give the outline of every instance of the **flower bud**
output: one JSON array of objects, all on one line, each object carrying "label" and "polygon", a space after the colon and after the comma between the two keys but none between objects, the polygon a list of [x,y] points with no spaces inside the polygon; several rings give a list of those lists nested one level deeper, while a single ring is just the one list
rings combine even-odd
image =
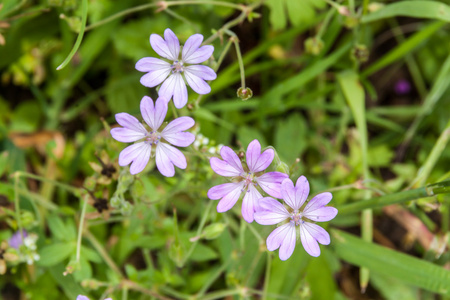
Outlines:
[{"label": "flower bud", "polygon": [[368,49],[365,45],[356,45],[352,50],[351,54],[351,58],[360,63],[362,63],[366,62],[369,58],[370,53]]},{"label": "flower bud", "polygon": [[214,223],[209,225],[204,229],[203,234],[204,238],[210,240],[214,239],[220,236],[226,227],[226,224],[222,223]]},{"label": "flower bud", "polygon": [[289,174],[290,169],[288,165],[284,162],[280,161],[280,162],[276,167],[276,171],[286,174]]},{"label": "flower bud", "polygon": [[313,55],[319,55],[322,50],[324,46],[324,44],[322,40],[318,37],[311,37],[307,39],[306,40],[304,44],[306,52]]},{"label": "flower bud", "polygon": [[249,88],[244,88],[242,87],[237,90],[237,96],[243,100],[245,101],[246,100],[250,99],[253,95],[253,91]]},{"label": "flower bud", "polygon": [[370,3],[368,7],[368,11],[372,13],[373,12],[375,12],[379,10],[385,6],[383,3],[373,2],[374,3]]}]

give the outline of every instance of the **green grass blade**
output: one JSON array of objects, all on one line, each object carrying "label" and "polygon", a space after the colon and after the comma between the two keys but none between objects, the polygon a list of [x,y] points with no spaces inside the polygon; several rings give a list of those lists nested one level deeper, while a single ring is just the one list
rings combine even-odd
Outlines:
[{"label": "green grass blade", "polygon": [[402,2],[397,2],[387,5],[380,9],[372,13],[362,17],[362,23],[366,23],[376,21],[382,19],[399,16],[434,19],[441,20],[446,22],[450,22],[450,7],[443,3],[436,1],[400,1]]},{"label": "green grass blade", "polygon": [[387,66],[391,64],[396,61],[404,58],[406,54],[411,52],[422,43],[424,42],[446,23],[438,21],[432,23],[410,37],[397,47],[392,50],[374,63],[367,68],[362,72],[362,76],[366,77]]},{"label": "green grass blade", "polygon": [[339,230],[331,230],[333,241],[333,247],[339,257],[348,262],[355,265],[366,268],[381,275],[392,277],[401,281],[409,285],[416,286],[436,293],[450,295],[450,272],[444,268],[425,261],[384,247],[364,241],[352,235]]},{"label": "green grass blade", "polygon": [[421,188],[410,190],[400,192],[370,199],[365,201],[361,201],[337,207],[339,211],[339,215],[355,213],[368,208],[380,208],[385,206],[399,203],[403,203],[408,201],[415,200],[422,198],[434,196],[438,194],[443,194],[450,193],[450,181],[444,181],[438,183],[432,184]]},{"label": "green grass blade", "polygon": [[[363,177],[366,181],[369,179],[368,156],[368,139],[365,106],[365,93],[358,76],[354,71],[344,71],[337,76],[338,82],[349,105],[353,115],[359,134],[360,143],[361,143]],[[365,241],[370,242],[372,241],[373,233],[373,216],[372,211],[369,207],[362,212],[361,221],[361,231],[362,237]],[[369,270],[365,268],[361,268],[360,273],[360,285],[363,292],[366,288],[369,281]],[[364,195],[365,200],[369,199],[371,195],[370,191],[366,191]]]},{"label": "green grass blade", "polygon": [[84,34],[86,26],[88,7],[88,2],[87,0],[83,0],[82,3],[82,15],[81,28],[76,40],[75,44],[71,51],[64,61],[58,66],[56,70],[60,70],[64,68],[70,61],[75,54],[81,44]]}]

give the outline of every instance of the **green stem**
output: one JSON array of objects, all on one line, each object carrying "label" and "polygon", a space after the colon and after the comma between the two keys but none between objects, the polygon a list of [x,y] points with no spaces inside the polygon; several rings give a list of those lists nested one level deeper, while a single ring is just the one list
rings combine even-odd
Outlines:
[{"label": "green stem", "polygon": [[420,167],[416,178],[412,182],[409,187],[413,187],[422,186],[425,182],[429,176],[431,172],[441,155],[443,153],[450,138],[450,120],[446,127],[438,139],[432,150],[430,154],[421,168]]},{"label": "green stem", "polygon": [[23,227],[20,212],[20,202],[18,190],[19,177],[17,173],[17,171],[14,176],[14,194],[15,210],[16,218],[19,232],[20,232],[21,239],[23,242],[24,238],[23,233]]},{"label": "green stem", "polygon": [[81,245],[83,230],[85,215],[85,214],[88,201],[87,199],[88,197],[87,195],[84,200],[81,214],[79,223],[78,234],[77,242],[76,255],[76,262],[78,263],[80,260]]},{"label": "green stem", "polygon": [[[206,222],[209,215],[209,212],[212,206],[212,201],[209,201],[207,205],[207,207],[203,215],[196,233],[196,236],[200,236],[201,233],[204,227]],[[198,240],[196,241],[194,241],[187,253],[182,262],[182,265],[184,265],[188,259],[192,254],[198,242]]]},{"label": "green stem", "polygon": [[113,260],[111,259],[109,255],[99,242],[97,240],[93,234],[88,230],[84,230],[86,231],[84,233],[86,237],[91,243],[97,251],[103,258],[106,263],[119,277],[123,279],[125,277],[120,270]]},{"label": "green stem", "polygon": [[363,3],[363,9],[362,14],[365,15],[368,13],[368,9],[370,0],[364,0]]},{"label": "green stem", "polygon": [[221,65],[226,55],[227,54],[232,43],[231,39],[229,39],[217,62],[215,69],[215,72],[217,72]]},{"label": "green stem", "polygon": [[79,195],[80,190],[79,189],[63,183],[40,176],[25,172],[21,171],[14,172],[14,176],[21,177],[29,178],[45,182],[51,183],[72,193],[73,194],[78,197]]},{"label": "green stem", "polygon": [[56,70],[60,70],[64,68],[70,61],[75,54],[81,44],[85,30],[86,26],[88,7],[88,0],[82,0],[82,8],[81,6],[82,11],[82,15],[81,28],[76,40],[75,44],[71,51],[67,57],[63,62],[63,63],[56,68]]},{"label": "green stem", "polygon": [[229,298],[226,296],[238,295],[242,293],[242,290],[240,289],[233,289],[229,290],[223,290],[210,293],[201,298],[198,299],[201,300],[205,300],[222,299]]},{"label": "green stem", "polygon": [[142,5],[127,9],[115,14],[100,21],[96,23],[92,24],[87,27],[85,31],[88,31],[95,28],[108,23],[117,19],[133,13],[145,10],[156,7],[160,7],[160,9],[164,10],[170,6],[183,5],[189,5],[194,4],[192,5],[203,4],[209,4],[234,8],[240,10],[244,10],[245,6],[226,2],[222,1],[204,1],[201,0],[197,1],[161,1],[157,3],[151,3]]},{"label": "green stem", "polygon": [[316,38],[321,38],[325,32],[325,29],[328,27],[329,23],[335,12],[334,8],[333,10],[332,8],[326,15],[324,20],[322,24],[320,26],[318,33],[316,34]]},{"label": "green stem", "polygon": [[364,201],[360,201],[345,205],[337,207],[340,215],[355,213],[367,209],[381,208],[385,206],[400,203],[404,203],[408,201],[415,200],[422,198],[430,197],[434,196],[438,194],[445,194],[450,193],[450,180],[441,182],[429,185],[421,188],[409,190],[370,199]]},{"label": "green stem", "polygon": [[239,41],[236,36],[234,39],[233,37],[233,42],[235,46],[240,70],[241,82],[241,86],[244,90],[246,88],[245,77],[245,71],[242,57],[239,45]]},{"label": "green stem", "polygon": [[205,282],[205,283],[199,291],[196,296],[196,298],[198,298],[204,295],[208,289],[227,268],[231,262],[232,261],[231,257],[217,269]]},{"label": "green stem", "polygon": [[270,281],[270,277],[272,261],[272,253],[269,251],[267,251],[267,257],[265,273],[264,285],[262,299],[265,300],[266,300],[268,295],[267,296]]}]

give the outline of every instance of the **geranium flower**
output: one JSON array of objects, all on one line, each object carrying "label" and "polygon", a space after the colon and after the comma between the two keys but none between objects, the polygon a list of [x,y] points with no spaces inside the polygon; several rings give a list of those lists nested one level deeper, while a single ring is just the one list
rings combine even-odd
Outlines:
[{"label": "geranium flower", "polygon": [[273,149],[268,149],[261,153],[261,146],[258,140],[253,140],[248,146],[246,153],[246,169],[245,171],[240,160],[236,153],[229,147],[223,146],[220,151],[221,156],[223,160],[213,156],[210,160],[211,167],[213,171],[222,176],[234,178],[233,182],[223,184],[212,187],[208,192],[208,197],[212,200],[217,200],[221,199],[217,207],[217,212],[224,212],[232,208],[239,199],[241,194],[244,193],[242,205],[242,214],[245,220],[250,223],[254,220],[253,216],[258,206],[258,200],[263,197],[256,187],[259,186],[268,194],[274,197],[281,197],[280,188],[281,182],[289,175],[278,172],[273,172],[263,173],[266,168],[272,163],[274,157],[274,153]]},{"label": "geranium flower", "polygon": [[164,96],[169,102],[173,95],[174,104],[177,108],[181,108],[186,105],[188,97],[185,81],[193,90],[199,94],[208,94],[211,90],[210,86],[204,80],[212,80],[216,79],[216,73],[209,67],[202,65],[196,65],[209,59],[214,51],[214,47],[210,45],[200,46],[204,37],[200,34],[194,34],[188,38],[182,50],[181,59],[179,59],[180,51],[180,44],[178,39],[171,29],[166,29],[164,33],[164,39],[155,33],[150,36],[150,43],[155,52],[169,61],[151,57],[146,57],[139,60],[136,64],[136,70],[149,73],[142,76],[140,80],[141,84],[147,87],[154,87],[162,83],[159,92],[159,96]]},{"label": "geranium flower", "polygon": [[167,177],[172,177],[175,173],[174,165],[181,169],[185,169],[187,165],[186,159],[182,152],[171,145],[179,147],[187,147],[195,140],[195,136],[191,133],[184,131],[192,127],[195,123],[193,119],[189,117],[181,117],[172,121],[162,130],[159,129],[165,118],[168,108],[167,101],[162,97],[157,98],[155,106],[151,97],[145,96],[141,99],[140,107],[141,113],[144,120],[151,129],[148,130],[134,117],[126,113],[119,113],[115,116],[117,121],[122,127],[115,128],[111,129],[111,136],[118,141],[127,143],[134,142],[143,139],[143,141],[127,147],[119,154],[119,166],[125,166],[131,163],[130,170],[130,174],[136,174],[142,171],[149,161],[152,151],[152,146],[155,146],[156,165],[161,174]]},{"label": "geranium flower", "polygon": [[306,177],[302,176],[297,180],[295,188],[293,183],[289,178],[284,180],[281,185],[281,194],[284,201],[290,208],[289,210],[277,200],[267,197],[260,200],[260,209],[254,215],[256,222],[263,225],[274,225],[289,219],[289,222],[275,229],[268,237],[266,241],[267,247],[270,252],[280,248],[279,254],[280,260],[287,260],[293,253],[297,239],[296,228],[299,227],[301,241],[304,248],[309,255],[316,257],[320,255],[320,248],[318,244],[328,245],[330,242],[330,236],[323,228],[311,222],[324,222],[329,221],[337,215],[338,211],[335,207],[324,206],[332,200],[332,194],[328,192],[322,193],[317,195],[310,200],[302,210],[302,208],[308,196],[310,188]]}]

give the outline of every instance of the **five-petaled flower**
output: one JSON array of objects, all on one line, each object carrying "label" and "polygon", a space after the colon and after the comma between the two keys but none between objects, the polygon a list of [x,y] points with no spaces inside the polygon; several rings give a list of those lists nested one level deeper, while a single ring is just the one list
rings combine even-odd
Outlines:
[{"label": "five-petaled flower", "polygon": [[142,76],[140,81],[142,85],[149,87],[154,87],[160,84],[164,81],[159,90],[159,96],[164,96],[169,102],[173,95],[173,100],[176,107],[181,108],[186,105],[188,97],[186,85],[184,79],[191,88],[199,94],[208,94],[211,90],[210,86],[204,80],[212,80],[216,79],[216,73],[209,67],[202,65],[196,65],[209,59],[214,51],[214,47],[210,45],[200,46],[204,37],[200,34],[194,34],[188,38],[182,50],[181,59],[179,59],[180,51],[180,44],[178,39],[171,29],[166,29],[164,33],[164,39],[155,33],[150,36],[150,43],[155,52],[170,62],[151,57],[146,57],[139,60],[136,64],[136,70],[149,73]]},{"label": "five-petaled flower", "polygon": [[144,169],[148,162],[152,152],[152,146],[155,146],[156,165],[161,174],[167,177],[172,177],[175,173],[174,165],[181,169],[185,169],[187,165],[186,159],[180,150],[170,145],[181,147],[186,147],[193,143],[195,137],[191,132],[183,132],[192,127],[195,123],[193,119],[189,117],[179,117],[172,121],[162,130],[159,129],[165,118],[168,107],[166,99],[159,97],[154,105],[153,101],[149,96],[144,96],[141,101],[140,106],[141,113],[144,120],[150,128],[150,132],[136,118],[126,113],[119,113],[115,116],[117,121],[122,127],[112,128],[111,133],[112,137],[118,141],[127,143],[137,141],[143,139],[143,141],[129,146],[122,150],[119,156],[119,166],[125,166],[131,163],[130,170],[130,174],[136,174],[140,172]]},{"label": "five-petaled flower", "polygon": [[262,173],[272,163],[274,156],[274,149],[268,149],[261,153],[261,146],[258,140],[253,140],[248,146],[246,153],[246,169],[245,171],[240,160],[236,153],[230,148],[226,146],[222,147],[220,153],[223,160],[213,156],[210,160],[211,167],[213,171],[222,176],[234,178],[233,182],[227,183],[212,187],[208,192],[208,197],[212,200],[216,200],[221,199],[217,207],[217,212],[224,212],[232,208],[238,200],[242,192],[245,193],[242,204],[242,214],[244,219],[250,223],[254,220],[254,213],[258,207],[258,200],[263,197],[256,187],[259,185],[266,193],[274,197],[281,198],[280,187],[281,182],[289,175],[278,172],[274,172]]},{"label": "five-petaled flower", "polygon": [[328,192],[321,193],[312,198],[302,210],[302,208],[308,196],[310,188],[306,177],[302,176],[297,180],[295,188],[293,183],[289,178],[284,180],[281,185],[281,194],[284,201],[290,208],[289,210],[278,201],[270,197],[266,197],[260,200],[260,208],[255,214],[255,221],[260,224],[265,225],[275,225],[288,219],[289,222],[275,229],[268,237],[266,243],[269,251],[273,251],[279,248],[279,256],[281,260],[287,260],[292,254],[294,250],[297,238],[297,225],[300,230],[300,238],[303,246],[307,253],[316,257],[320,255],[320,248],[318,244],[328,245],[330,242],[330,236],[323,228],[310,221],[323,222],[329,221],[335,217],[338,212],[335,207],[324,206],[332,200],[332,194]]}]

